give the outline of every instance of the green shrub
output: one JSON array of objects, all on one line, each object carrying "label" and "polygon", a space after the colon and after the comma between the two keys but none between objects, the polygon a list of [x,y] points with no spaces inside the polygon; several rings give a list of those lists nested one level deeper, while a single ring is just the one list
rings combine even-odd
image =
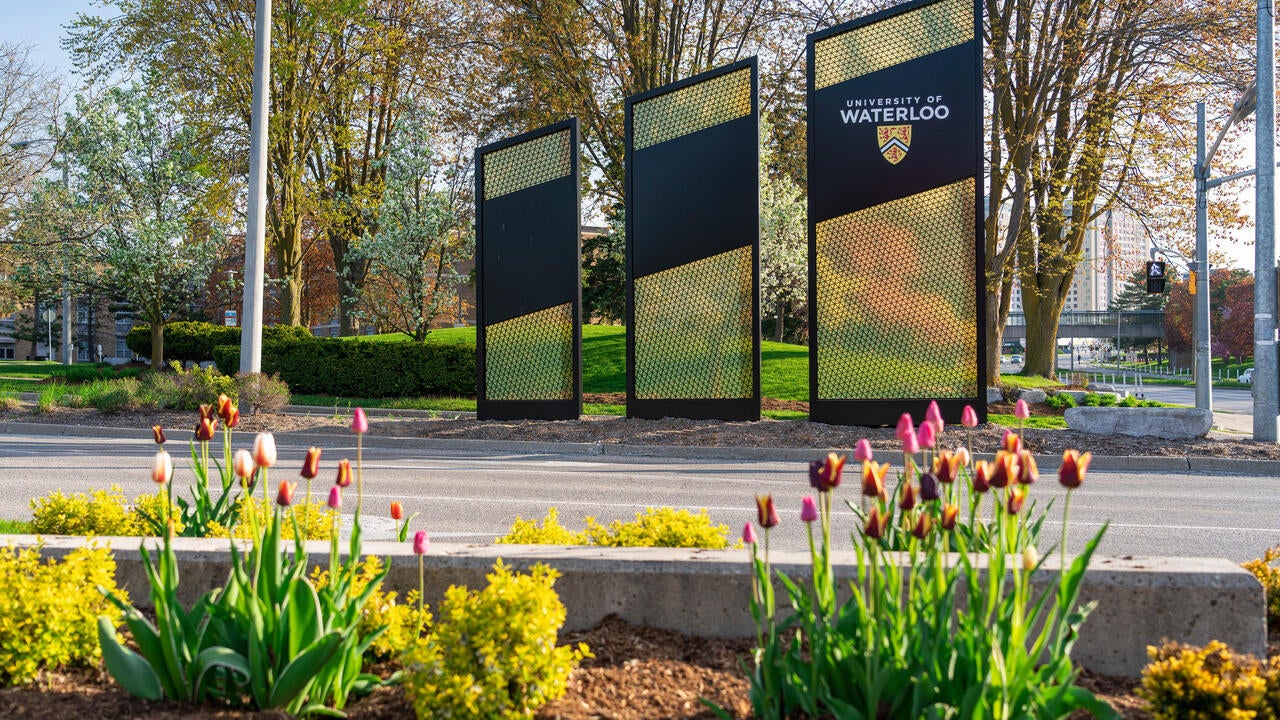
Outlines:
[{"label": "green shrub", "polygon": [[591,517],[586,518],[586,529],[575,533],[561,525],[557,508],[551,507],[542,523],[517,517],[508,534],[494,540],[499,544],[594,545],[620,547],[666,547],[722,549],[728,546],[728,527],[724,525],[713,525],[705,508],[697,513],[665,507],[661,508],[648,508],[642,513],[637,511],[635,520],[630,522],[616,520],[604,526]]},{"label": "green shrub", "polygon": [[0,549],[0,614],[0,682],[6,685],[29,682],[42,670],[52,670],[72,665],[94,666],[101,655],[97,634],[98,616],[105,616],[112,626],[118,625],[121,613],[111,605],[98,590],[99,586],[123,594],[114,584],[115,562],[108,549],[95,547],[76,548],[60,560],[41,562],[39,550],[32,548],[17,550],[8,547]]},{"label": "green shrub", "polygon": [[1255,575],[1264,589],[1267,611],[1267,624],[1270,632],[1280,632],[1280,567],[1276,567],[1276,561],[1280,559],[1280,545],[1266,550],[1263,557],[1244,563],[1242,567]]},{"label": "green shrub", "polygon": [[176,382],[173,394],[165,405],[176,409],[193,410],[202,404],[215,404],[220,395],[226,394],[234,400],[237,390],[235,378],[221,373],[214,367],[203,368],[197,365],[189,370],[183,370],[181,364],[175,361],[170,365],[174,371]]},{"label": "green shrub", "polygon": [[127,506],[123,491],[119,485],[112,485],[108,490],[92,490],[88,493],[77,493],[67,496],[59,489],[42,498],[33,498],[30,502],[33,516],[32,529],[36,534],[120,536],[134,535],[136,531],[135,521]]},{"label": "green shrub", "polygon": [[[293,393],[351,397],[397,397],[431,395],[474,395],[476,391],[475,349],[469,345],[447,345],[431,343],[353,341],[336,338],[311,338],[302,340],[263,342],[262,371],[269,374],[278,374]],[[225,345],[214,349],[215,362],[225,373],[239,368],[239,345]]]},{"label": "green shrub", "polygon": [[[179,321],[166,324],[164,331],[164,360],[177,360],[183,362],[205,362],[214,360],[213,349],[220,345],[238,345],[241,340],[241,329],[237,327],[227,327],[207,322],[193,322]],[[133,326],[126,338],[126,343],[131,351],[142,357],[150,357],[152,353],[151,342],[151,331],[149,325],[142,324]],[[306,328],[285,325],[263,327],[263,340],[281,340],[310,338],[311,334]]]},{"label": "green shrub", "polygon": [[559,524],[557,507],[551,507],[541,525],[536,521],[524,519],[518,515],[507,535],[495,539],[496,544],[540,544],[563,545],[585,545],[590,543],[590,537],[585,530],[575,534]]},{"label": "green shrub", "polygon": [[62,379],[69,384],[86,383],[98,380],[108,380],[120,378],[133,377],[141,372],[141,368],[118,367],[105,363],[98,364],[80,364],[53,368],[50,372],[50,376]]},{"label": "green shrub", "polygon": [[[367,658],[377,661],[392,660],[413,647],[428,631],[431,625],[431,613],[425,606],[419,616],[418,589],[408,591],[404,604],[397,602],[397,593],[379,588],[373,590],[363,608],[363,615],[360,625],[360,634],[370,636],[382,627],[382,633],[376,636],[365,653]],[[353,579],[351,593],[360,594],[370,583],[376,581],[383,571],[384,563],[378,556],[370,555],[365,557]],[[329,573],[317,566],[313,570],[311,578],[318,590],[322,590],[329,585]]]},{"label": "green shrub", "polygon": [[1072,395],[1064,393],[1056,393],[1058,394],[1049,395],[1046,401],[1049,406],[1055,409],[1061,410],[1077,406],[1075,399]]},{"label": "green shrub", "polygon": [[134,377],[129,377],[111,381],[97,381],[90,386],[89,404],[102,412],[116,412],[138,409],[143,406],[142,399],[142,383]]},{"label": "green shrub", "polygon": [[263,373],[242,373],[235,374],[236,394],[239,404],[253,409],[253,412],[271,412],[280,410],[289,403],[291,396],[288,385],[277,375],[267,375]]},{"label": "green shrub", "polygon": [[1136,693],[1148,702],[1150,712],[1156,720],[1248,720],[1254,718],[1274,718],[1280,715],[1280,657],[1261,662],[1251,656],[1234,654],[1223,642],[1213,641],[1204,647],[1198,648],[1168,642],[1159,648],[1147,648],[1152,661],[1143,671],[1143,679]]},{"label": "green shrub", "polygon": [[[259,498],[242,496],[236,500],[236,524],[229,528],[218,522],[209,522],[207,537],[253,539],[252,527],[262,528],[266,526],[275,507],[274,502],[263,503]],[[308,503],[305,498],[298,497],[293,507],[298,529],[307,540],[331,540],[336,513],[323,502],[314,500]],[[285,539],[294,539],[294,525],[290,521],[281,527],[281,536]],[[250,512],[255,516],[250,518]]]},{"label": "green shrub", "polygon": [[47,413],[52,411],[60,402],[62,398],[66,393],[67,386],[59,380],[41,385],[36,408],[38,413]]},{"label": "green shrub", "polygon": [[491,719],[530,718],[539,706],[564,694],[569,673],[581,658],[590,656],[586,645],[556,647],[557,634],[565,619],[565,608],[552,587],[558,572],[544,565],[535,565],[529,574],[512,574],[500,559],[487,577],[488,587],[477,592],[454,586],[447,589],[433,635],[412,650],[405,661],[412,670],[405,683],[406,692],[419,718]]}]

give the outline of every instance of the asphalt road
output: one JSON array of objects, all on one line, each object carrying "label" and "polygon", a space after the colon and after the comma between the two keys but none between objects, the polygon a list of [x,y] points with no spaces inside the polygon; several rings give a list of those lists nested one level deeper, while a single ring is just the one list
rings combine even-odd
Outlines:
[{"label": "asphalt road", "polygon": [[[799,513],[801,496],[808,494],[807,468],[797,463],[609,458],[577,456],[490,455],[376,448],[365,450],[366,528],[371,537],[390,537],[392,522],[384,517],[390,500],[401,500],[437,542],[487,542],[507,531],[515,517],[542,518],[551,505],[559,508],[563,524],[577,530],[588,515],[602,522],[630,518],[649,505],[707,509],[713,520],[730,526],[733,537],[755,513],[753,495],[764,492],[775,494],[783,523],[774,533],[774,547],[797,550],[807,546]],[[1098,472],[1073,496],[1068,546],[1077,549],[1108,520],[1111,524],[1099,552],[1112,555],[1216,556],[1244,562],[1280,542],[1279,477],[1201,476],[1168,473]],[[155,490],[148,476],[154,445],[132,440],[5,435],[0,441],[0,517],[29,518],[29,500],[56,489],[71,492],[119,484],[128,497]],[[1048,469],[1031,496],[1043,503],[1056,499],[1053,521],[1047,524],[1045,538],[1058,538],[1062,491]],[[353,444],[325,446],[316,495],[326,493],[338,458],[355,455]],[[296,479],[305,448],[283,446],[271,482]],[[170,443],[178,467],[176,487],[187,493],[192,479],[184,446]],[[836,518],[837,538],[854,529],[855,516],[840,503]],[[857,501],[854,477],[838,491],[838,498]],[[355,504],[348,494],[345,511]]]}]

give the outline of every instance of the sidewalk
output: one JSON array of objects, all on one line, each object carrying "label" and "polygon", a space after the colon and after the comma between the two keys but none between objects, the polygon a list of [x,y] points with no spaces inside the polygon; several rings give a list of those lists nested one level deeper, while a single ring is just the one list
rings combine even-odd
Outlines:
[{"label": "sidewalk", "polygon": [[1253,435],[1253,416],[1235,413],[1219,412],[1214,412],[1214,430],[1233,434]]}]

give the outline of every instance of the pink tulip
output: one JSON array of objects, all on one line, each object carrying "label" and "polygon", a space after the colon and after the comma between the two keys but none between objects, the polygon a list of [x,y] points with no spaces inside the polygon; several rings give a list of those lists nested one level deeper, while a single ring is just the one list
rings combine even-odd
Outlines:
[{"label": "pink tulip", "polygon": [[352,424],[351,427],[352,431],[358,434],[362,434],[368,431],[368,420],[365,412],[363,408],[357,407],[354,411]]},{"label": "pink tulip", "polygon": [[869,442],[866,438],[861,438],[855,446],[854,455],[855,460],[863,462],[873,459],[873,453],[872,448]]},{"label": "pink tulip", "polygon": [[1015,417],[1020,420],[1026,420],[1030,415],[1029,407],[1025,399],[1019,398],[1015,406]]},{"label": "pink tulip", "polygon": [[753,524],[748,521],[744,526],[742,535],[742,539],[745,544],[752,545],[756,544],[758,540]]},{"label": "pink tulip", "polygon": [[341,509],[341,494],[339,486],[331,486],[328,499],[328,507],[335,510]]},{"label": "pink tulip", "polygon": [[818,512],[815,500],[812,496],[806,496],[802,498],[802,508],[800,517],[803,522],[810,523],[818,519]]},{"label": "pink tulip", "polygon": [[904,453],[908,455],[914,455],[920,451],[920,447],[917,435],[913,432],[912,432],[905,435],[902,439],[902,448]]},{"label": "pink tulip", "polygon": [[967,428],[974,428],[979,424],[978,417],[973,407],[967,404],[962,411],[961,422],[962,425]]},{"label": "pink tulip", "polygon": [[420,530],[415,533],[413,543],[413,550],[416,555],[424,555],[428,552],[429,544],[429,540],[425,530]]},{"label": "pink tulip", "polygon": [[925,415],[925,423],[933,426],[935,434],[941,434],[945,425],[938,403],[936,400],[930,402]]},{"label": "pink tulip", "polygon": [[905,441],[907,436],[914,436],[915,433],[914,424],[909,413],[903,413],[898,423],[895,435],[900,441]]},{"label": "pink tulip", "polygon": [[921,448],[930,448],[934,447],[936,440],[935,429],[934,425],[926,421],[927,422],[921,424],[918,433],[918,443]]}]

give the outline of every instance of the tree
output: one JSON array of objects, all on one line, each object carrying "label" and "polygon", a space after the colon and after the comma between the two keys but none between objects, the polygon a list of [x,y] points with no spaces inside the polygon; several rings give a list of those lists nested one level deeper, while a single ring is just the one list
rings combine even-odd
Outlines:
[{"label": "tree", "polygon": [[1180,276],[1176,267],[1168,266],[1166,272],[1166,280],[1164,292],[1160,293],[1147,293],[1147,279],[1145,267],[1137,270],[1127,278],[1120,292],[1110,305],[1110,310],[1138,311],[1143,310],[1163,310],[1168,301],[1173,288],[1180,282]]},{"label": "tree", "polygon": [[425,340],[437,315],[457,302],[456,287],[466,280],[455,271],[455,264],[474,256],[472,148],[462,139],[437,136],[431,111],[414,105],[407,107],[392,138],[377,233],[360,244],[354,252],[370,264],[370,277],[359,299],[367,312],[379,325],[405,334],[420,342]]},{"label": "tree", "polygon": [[[1253,276],[1245,269],[1214,269],[1210,278],[1210,324],[1211,352],[1215,354],[1229,354],[1241,358],[1251,355],[1253,347]],[[1165,315],[1165,336],[1171,351],[1188,352],[1194,348],[1193,298],[1188,292],[1186,283],[1172,283]]]},{"label": "tree", "polygon": [[1214,338],[1221,346],[1221,350],[1229,357],[1235,357],[1239,362],[1252,355],[1254,346],[1254,279],[1252,275],[1242,278],[1224,288],[1224,297],[1219,313],[1220,318],[1213,332]]},{"label": "tree", "polygon": [[807,308],[808,283],[807,208],[803,192],[788,173],[772,171],[775,156],[769,145],[771,122],[761,122],[762,146],[760,157],[760,295],[762,312],[773,312],[775,325],[774,340],[784,342],[787,320]]},{"label": "tree", "polygon": [[609,207],[606,213],[608,220],[608,232],[583,238],[581,251],[583,288],[582,295],[584,322],[600,321],[606,324],[620,324],[625,321],[626,301],[625,208],[620,205]]},{"label": "tree", "polygon": [[66,153],[74,164],[76,185],[87,209],[102,225],[84,247],[94,266],[103,269],[103,282],[111,296],[128,303],[137,317],[150,324],[152,336],[152,368],[163,367],[163,327],[201,295],[218,249],[221,231],[200,202],[213,186],[206,163],[197,152],[196,130],[183,123],[176,110],[135,87],[111,89],[103,100],[89,107],[79,102],[80,118],[68,122]]}]

